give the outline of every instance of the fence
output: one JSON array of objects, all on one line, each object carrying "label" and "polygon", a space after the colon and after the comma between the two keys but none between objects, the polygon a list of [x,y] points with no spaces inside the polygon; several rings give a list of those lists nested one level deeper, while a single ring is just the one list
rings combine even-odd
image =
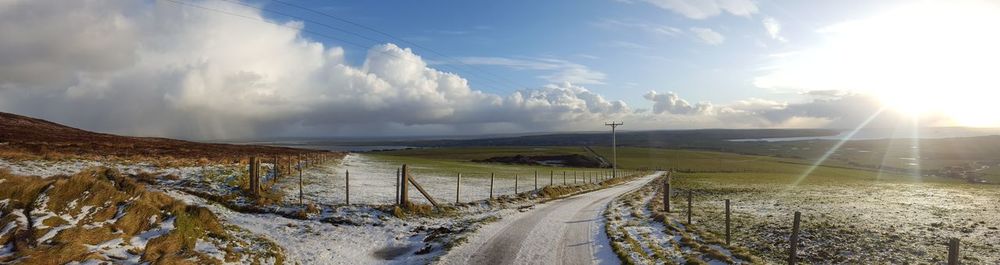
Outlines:
[{"label": "fence", "polygon": [[[787,264],[798,264],[798,249],[802,243],[799,240],[801,217],[801,212],[795,211],[793,214],[791,232],[789,236],[789,242]],[[669,171],[664,178],[662,187],[663,193],[662,203],[665,213],[671,213],[671,197],[673,197],[673,191],[671,188],[672,175],[673,171]],[[960,240],[957,238],[950,238],[946,245],[948,249],[947,265],[956,265],[960,264],[959,252],[960,250]],[[731,199],[724,199],[724,234],[726,245],[731,245]],[[688,190],[686,194],[687,206],[685,211],[686,219],[686,224],[691,225],[693,213],[693,190]]]},{"label": "fence", "polygon": [[[410,167],[406,172],[408,178],[402,178],[403,170],[399,168],[386,168],[384,163],[373,167],[379,170],[367,170],[367,165],[336,170],[339,165],[316,166],[322,163],[321,156],[285,157],[253,156],[246,171],[248,177],[242,184],[250,196],[259,197],[262,190],[284,190],[285,200],[303,204],[312,202],[330,204],[399,204],[403,186],[412,187],[419,185],[428,195],[421,194],[407,188],[406,197],[407,201],[430,203],[429,196],[441,204],[455,204],[494,199],[500,196],[521,196],[543,190],[547,187],[568,187],[597,184],[612,178],[612,169],[583,170],[563,168],[544,170],[532,170],[517,172],[460,172],[440,174],[415,174]],[[618,169],[619,176],[637,174],[641,169]]]},{"label": "fence", "polygon": [[[563,180],[563,184],[556,184],[555,178],[556,174],[556,170],[550,170],[548,176],[549,180],[549,184],[539,188],[539,173],[537,170],[532,172],[531,177],[532,181],[531,190],[523,192],[521,192],[521,187],[520,180],[525,174],[513,173],[513,196],[519,196],[528,193],[535,193],[547,187],[568,186],[576,186],[592,184],[600,184],[601,182],[613,179],[611,170],[593,171],[584,171],[585,175],[592,175],[592,177],[578,183],[574,178],[574,184],[569,184],[568,177],[568,171],[562,171]],[[397,171],[397,189],[395,204],[405,208],[409,207],[411,198],[408,192],[410,185],[418,189],[425,200],[426,200],[436,207],[440,205],[426,189],[416,179],[405,164]],[[454,204],[458,204],[462,203],[462,188],[469,186],[463,180],[463,173],[456,173],[456,178],[454,182],[455,198]],[[488,192],[484,193],[486,198],[491,200],[495,198],[495,191],[497,188],[496,173],[489,173]],[[641,171],[624,169],[618,171],[622,177],[639,173]]]}]

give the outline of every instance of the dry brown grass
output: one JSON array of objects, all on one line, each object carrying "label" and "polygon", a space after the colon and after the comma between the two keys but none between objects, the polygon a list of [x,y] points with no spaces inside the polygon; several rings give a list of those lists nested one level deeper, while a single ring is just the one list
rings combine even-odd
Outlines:
[{"label": "dry brown grass", "polygon": [[297,156],[337,158],[342,157],[344,153],[335,153],[318,150],[301,149],[253,145],[243,145],[195,142],[163,138],[122,136],[86,131],[38,119],[0,112],[0,158],[17,161],[26,160],[43,160],[56,161],[72,159],[136,163],[140,162],[167,167],[218,164],[230,164],[252,155],[272,157],[277,156],[286,161]]},{"label": "dry brown grass", "polygon": [[550,199],[558,198],[579,192],[584,190],[583,186],[545,186],[540,192],[540,194]]},{"label": "dry brown grass", "polygon": [[[94,245],[119,237],[128,240],[139,233],[158,227],[160,221],[173,217],[175,229],[166,235],[151,240],[142,254],[142,260],[160,264],[197,264],[213,262],[193,250],[196,239],[208,236],[226,238],[227,234],[215,216],[205,208],[187,205],[162,193],[147,191],[143,184],[114,170],[101,168],[88,170],[72,176],[60,176],[44,179],[33,177],[13,176],[4,172],[0,172],[3,183],[0,187],[0,200],[9,199],[7,206],[0,209],[5,217],[0,219],[5,224],[13,221],[12,212],[44,208],[57,214],[81,215],[85,205],[94,207],[89,215],[72,228],[61,231],[48,242],[34,242],[52,228],[33,231],[24,224],[19,224],[14,233],[0,235],[0,245],[13,242],[16,247],[13,255],[0,261],[5,262],[13,260],[29,264],[64,264],[71,261],[89,258],[100,259],[96,254],[88,252],[86,245]],[[91,229],[84,229],[82,225],[112,220],[116,217],[119,206],[125,207],[125,214],[111,224]],[[48,218],[45,223],[51,226],[67,224],[59,218]],[[49,199],[45,202],[37,199],[43,195]],[[150,221],[153,216],[158,222]]]}]

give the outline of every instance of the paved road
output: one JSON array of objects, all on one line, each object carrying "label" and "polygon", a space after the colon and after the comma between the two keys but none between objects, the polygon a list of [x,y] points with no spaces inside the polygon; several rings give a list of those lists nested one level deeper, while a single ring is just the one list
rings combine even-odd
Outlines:
[{"label": "paved road", "polygon": [[454,249],[441,259],[441,264],[619,264],[617,257],[611,252],[607,237],[603,230],[603,211],[612,199],[620,195],[641,187],[659,176],[661,171],[639,179],[613,187],[549,202],[538,206],[533,210],[511,216],[483,228],[466,243]]}]

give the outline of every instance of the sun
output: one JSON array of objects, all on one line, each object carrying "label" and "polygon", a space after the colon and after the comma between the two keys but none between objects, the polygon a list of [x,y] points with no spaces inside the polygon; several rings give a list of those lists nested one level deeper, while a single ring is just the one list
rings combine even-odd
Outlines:
[{"label": "sun", "polygon": [[838,67],[842,69],[853,68],[845,77],[852,83],[861,85],[861,89],[876,95],[890,108],[913,115],[941,115],[951,118],[957,125],[970,126],[986,126],[1000,124],[1000,108],[995,108],[1000,92],[1000,34],[995,33],[1000,26],[1000,4],[992,2],[968,1],[929,1],[914,3],[896,8],[869,19],[839,25],[825,30],[834,32],[833,53],[845,57],[844,62],[852,65]]},{"label": "sun", "polygon": [[1000,1],[913,1],[867,18],[840,23],[819,30],[822,39],[790,60],[778,64],[782,71],[757,81],[766,85],[778,84],[801,89],[825,89],[850,91],[873,95],[880,99],[888,109],[916,116],[946,117],[953,126],[1000,126],[1000,34],[996,33],[1000,26]]}]

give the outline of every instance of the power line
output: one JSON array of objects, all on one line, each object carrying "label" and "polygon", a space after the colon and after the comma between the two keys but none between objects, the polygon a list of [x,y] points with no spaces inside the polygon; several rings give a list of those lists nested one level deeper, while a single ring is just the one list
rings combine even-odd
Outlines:
[{"label": "power line", "polygon": [[[311,23],[312,24],[317,25],[345,33],[365,39],[377,44],[383,41],[374,39],[355,32],[350,31],[336,27],[332,25],[308,19],[298,16],[282,12],[271,10],[266,9],[242,2],[241,0],[218,0],[221,1],[228,2],[257,10],[264,13],[269,13],[278,15]],[[461,72],[457,69],[444,65],[449,70],[455,72]],[[494,82],[494,85],[498,85],[498,81],[490,79],[489,81]]]},{"label": "power line", "polygon": [[[381,40],[374,39],[364,35],[337,27],[329,24],[320,22],[295,15],[259,7],[246,3],[241,0],[219,0],[251,8],[262,12],[274,14],[294,19],[305,21],[310,23],[342,32],[377,43],[383,42]],[[367,29],[419,48],[424,49],[443,57],[448,56],[436,52],[400,38],[393,37],[387,33],[353,22],[304,7],[298,5],[277,1],[276,2],[294,7],[315,13]],[[502,88],[503,84],[499,81],[495,79],[475,74],[467,71],[466,73],[489,81]],[[454,72],[463,72],[456,68],[447,64],[440,66]],[[479,71],[475,68],[470,65],[462,64],[472,70]],[[511,85],[518,86],[518,84],[511,83],[506,85]],[[484,73],[491,74],[489,72]]]},{"label": "power line", "polygon": [[[368,46],[330,35],[320,32],[306,29],[305,26],[301,27],[296,27],[283,24],[272,23],[257,17],[249,16],[223,10],[176,0],[163,0],[179,5],[201,9],[205,11],[209,11],[256,21],[262,23],[293,29],[334,40],[363,49],[368,49]],[[402,57],[393,53],[382,51],[376,51],[382,54],[388,55],[403,60],[407,60],[415,62],[422,62],[411,58]],[[256,7],[247,6],[263,12],[266,11]],[[496,81],[493,81],[494,89],[497,89],[497,85]],[[307,21],[318,25],[323,23],[311,21]],[[460,72],[452,68],[451,71]],[[335,27],[330,26],[328,27],[336,29]],[[293,16],[288,17],[297,18]],[[370,40],[370,38],[365,38]]]},{"label": "power line", "polygon": [[[427,51],[437,55],[446,59],[449,59],[459,64],[475,70],[480,71],[478,68],[451,57],[435,50],[421,45],[417,43],[406,40],[402,38],[396,37],[386,32],[355,22],[335,16],[330,14],[292,3],[282,0],[270,0],[270,1],[301,9],[346,23],[377,33],[390,38]],[[519,87],[527,87],[507,78],[487,71],[483,71],[484,73],[492,75],[505,80],[509,83]]]}]

